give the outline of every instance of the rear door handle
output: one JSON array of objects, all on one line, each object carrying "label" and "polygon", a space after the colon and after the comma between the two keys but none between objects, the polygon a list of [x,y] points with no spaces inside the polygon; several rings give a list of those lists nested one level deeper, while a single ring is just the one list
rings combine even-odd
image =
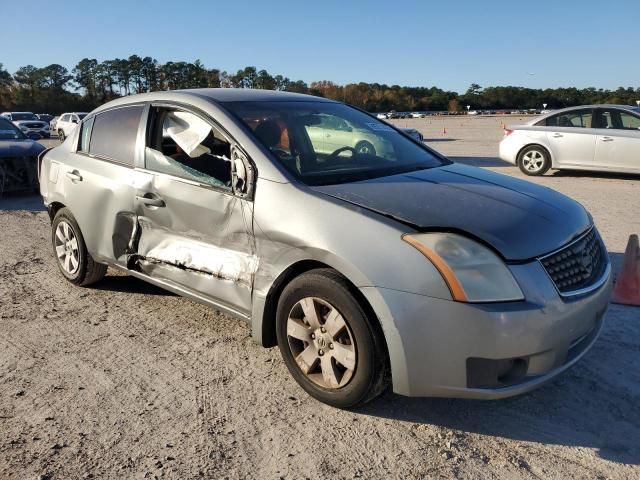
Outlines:
[{"label": "rear door handle", "polygon": [[602,136],[602,141],[605,142],[609,142],[615,140],[611,137],[605,136],[603,138]]},{"label": "rear door handle", "polygon": [[148,206],[159,207],[165,207],[166,204],[165,204],[164,200],[158,197],[151,197],[136,195],[136,199],[144,204],[144,205]]},{"label": "rear door handle", "polygon": [[78,170],[74,170],[70,172],[66,172],[66,176],[73,182],[79,182],[83,180],[83,177],[79,174]]},{"label": "rear door handle", "polygon": [[556,133],[551,136],[554,138],[559,138],[563,137],[563,135],[558,133]]}]

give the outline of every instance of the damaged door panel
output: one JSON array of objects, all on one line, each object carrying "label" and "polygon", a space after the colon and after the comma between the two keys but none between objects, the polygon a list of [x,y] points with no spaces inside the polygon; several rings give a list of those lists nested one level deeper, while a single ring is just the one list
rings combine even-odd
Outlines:
[{"label": "damaged door panel", "polygon": [[164,207],[149,206],[142,200],[136,199],[139,231],[135,259],[136,266],[144,273],[153,277],[174,282],[194,291],[216,298],[228,306],[246,314],[250,311],[253,280],[258,263],[255,253],[251,215],[252,209],[246,200],[240,199],[230,194],[193,184],[164,175],[153,175],[152,191],[166,203]]}]

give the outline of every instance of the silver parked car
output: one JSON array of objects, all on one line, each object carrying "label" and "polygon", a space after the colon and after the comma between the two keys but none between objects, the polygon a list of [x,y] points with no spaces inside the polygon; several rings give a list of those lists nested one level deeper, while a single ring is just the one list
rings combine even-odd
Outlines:
[{"label": "silver parked car", "polygon": [[[337,407],[351,407],[373,398],[390,384],[399,395],[498,398],[526,392],[545,383],[577,361],[593,344],[601,330],[611,288],[609,257],[591,217],[580,204],[554,191],[510,177],[454,163],[373,116],[331,100],[297,94],[259,90],[201,89],[136,95],[111,101],[90,113],[61,145],[40,156],[40,189],[52,221],[52,245],[62,275],[73,284],[88,285],[101,279],[109,266],[248,321],[254,340],[266,347],[277,345],[292,376],[312,397]],[[349,124],[351,134],[329,148],[310,133],[324,124],[330,133],[334,122]],[[355,147],[365,131],[376,152]]]},{"label": "silver parked car", "polygon": [[551,168],[605,171],[627,173],[640,173],[640,108],[620,105],[590,105],[570,108],[554,111],[533,120],[523,125],[510,126],[505,129],[505,136],[500,144],[499,153],[500,158],[508,162],[518,165],[522,172],[528,175],[542,175]]}]

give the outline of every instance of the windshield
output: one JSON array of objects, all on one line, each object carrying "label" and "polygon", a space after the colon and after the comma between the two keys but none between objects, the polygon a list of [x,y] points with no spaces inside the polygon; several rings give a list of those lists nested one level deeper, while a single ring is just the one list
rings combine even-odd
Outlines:
[{"label": "windshield", "polygon": [[281,164],[298,179],[309,185],[344,183],[441,166],[447,162],[398,132],[387,124],[356,109],[340,103],[324,102],[229,102],[224,105],[237,116],[274,155]]},{"label": "windshield", "polygon": [[29,113],[12,113],[12,119],[13,121],[32,120],[38,120],[38,118],[35,114]]},{"label": "windshield", "polygon": [[0,140],[11,140],[22,139],[26,138],[22,132],[9,121],[1,116],[0,118]]}]

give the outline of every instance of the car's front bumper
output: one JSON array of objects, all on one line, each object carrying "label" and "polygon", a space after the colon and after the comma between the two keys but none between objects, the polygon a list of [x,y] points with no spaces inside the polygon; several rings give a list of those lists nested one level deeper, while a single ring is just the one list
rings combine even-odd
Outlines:
[{"label": "car's front bumper", "polygon": [[[471,304],[445,300],[388,289],[369,287],[361,288],[381,321],[387,342],[392,367],[393,387],[396,393],[412,396],[433,396],[495,399],[524,393],[542,385],[575,363],[592,345],[600,332],[608,303],[612,284],[610,276],[600,288],[581,297],[569,300],[560,297],[541,265],[537,261],[522,265],[510,266],[525,295],[526,301],[489,304]],[[511,372],[511,364],[520,366]]]},{"label": "car's front bumper", "polygon": [[50,130],[47,128],[22,128],[21,126],[21,131],[26,135],[30,133],[35,133],[39,134],[44,137],[49,137],[50,135]]}]

